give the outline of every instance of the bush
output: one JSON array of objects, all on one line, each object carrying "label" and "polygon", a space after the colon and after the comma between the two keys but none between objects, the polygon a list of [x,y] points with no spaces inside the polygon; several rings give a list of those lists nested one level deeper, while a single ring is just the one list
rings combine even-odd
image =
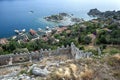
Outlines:
[{"label": "bush", "polygon": [[88,44],[91,43],[92,38],[88,36],[85,36],[83,42],[84,40],[84,44]]},{"label": "bush", "polygon": [[81,50],[84,50],[85,49],[84,46],[79,46],[77,47]]},{"label": "bush", "polygon": [[93,49],[89,49],[84,52],[91,52],[95,55],[98,55],[98,51]]},{"label": "bush", "polygon": [[18,48],[12,52],[17,53],[29,52],[28,51],[28,49],[26,48],[22,48],[20,49]]},{"label": "bush", "polygon": [[115,48],[111,49],[110,50],[110,54],[113,54],[120,53],[120,50],[119,50]]},{"label": "bush", "polygon": [[103,50],[104,55],[106,53],[112,54],[111,55],[115,54],[120,53],[120,50],[118,48],[112,47],[110,47]]},{"label": "bush", "polygon": [[20,74],[25,74],[23,73],[27,74],[27,71],[26,70],[22,70],[21,69]]},{"label": "bush", "polygon": [[101,47],[100,48],[101,50],[106,49],[106,45],[104,44],[99,46]]}]

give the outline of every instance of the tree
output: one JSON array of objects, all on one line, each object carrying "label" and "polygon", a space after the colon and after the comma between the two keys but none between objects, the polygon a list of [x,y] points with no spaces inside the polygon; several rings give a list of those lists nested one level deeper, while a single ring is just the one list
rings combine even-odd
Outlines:
[{"label": "tree", "polygon": [[84,42],[84,44],[88,44],[91,43],[92,38],[88,36],[85,36],[83,40]]},{"label": "tree", "polygon": [[100,43],[106,44],[107,43],[105,35],[101,35],[101,37],[99,39]]},{"label": "tree", "polygon": [[82,43],[83,41],[83,35],[79,35],[78,38],[78,43]]}]

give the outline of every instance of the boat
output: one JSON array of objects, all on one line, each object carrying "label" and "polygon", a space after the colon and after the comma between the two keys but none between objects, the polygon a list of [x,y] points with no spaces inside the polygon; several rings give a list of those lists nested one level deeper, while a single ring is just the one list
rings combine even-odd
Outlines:
[{"label": "boat", "polygon": [[19,30],[14,30],[15,33],[19,34]]},{"label": "boat", "polygon": [[49,27],[47,25],[46,30],[49,30]]},{"label": "boat", "polygon": [[38,31],[42,31],[42,29],[40,28],[38,28]]},{"label": "boat", "polygon": [[15,30],[13,31],[17,34],[21,34],[27,31],[24,29],[22,30]]},{"label": "boat", "polygon": [[23,29],[22,32],[26,32],[26,29]]}]

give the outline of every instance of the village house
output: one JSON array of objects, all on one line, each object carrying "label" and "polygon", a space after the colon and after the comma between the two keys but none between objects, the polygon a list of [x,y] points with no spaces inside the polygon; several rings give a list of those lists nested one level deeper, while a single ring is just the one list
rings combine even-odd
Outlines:
[{"label": "village house", "polygon": [[66,30],[66,33],[69,34],[71,33],[71,30]]},{"label": "village house", "polygon": [[57,34],[61,33],[66,30],[67,30],[67,27],[59,27],[61,28],[57,28],[57,33],[56,31]]},{"label": "village house", "polygon": [[48,41],[48,37],[42,37],[42,40],[47,41]]},{"label": "village house", "polygon": [[91,20],[92,23],[98,23],[98,20],[96,19]]},{"label": "village house", "polygon": [[31,29],[29,30],[31,31],[29,31],[31,35],[36,35],[37,34],[35,30]]}]

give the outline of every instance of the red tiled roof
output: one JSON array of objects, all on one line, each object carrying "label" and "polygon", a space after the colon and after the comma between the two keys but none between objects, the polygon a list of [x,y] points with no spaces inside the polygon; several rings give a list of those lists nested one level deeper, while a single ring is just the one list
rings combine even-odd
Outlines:
[{"label": "red tiled roof", "polygon": [[36,31],[31,29],[30,28],[30,32],[29,30],[30,34],[35,35],[36,33]]},{"label": "red tiled roof", "polygon": [[63,28],[59,28],[58,27],[57,32],[61,32],[67,29],[67,27],[61,27]]}]

